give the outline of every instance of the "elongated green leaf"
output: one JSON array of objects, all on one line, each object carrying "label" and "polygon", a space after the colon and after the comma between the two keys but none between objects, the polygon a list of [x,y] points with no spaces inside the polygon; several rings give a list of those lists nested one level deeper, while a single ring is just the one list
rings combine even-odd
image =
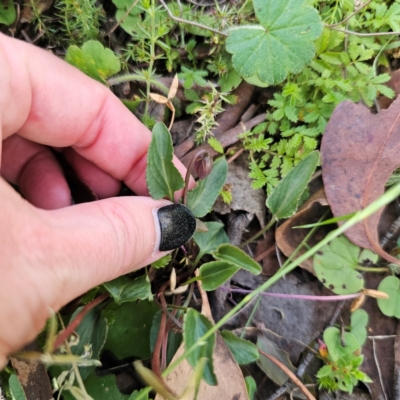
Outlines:
[{"label": "elongated green leaf", "polygon": [[289,73],[299,73],[313,59],[315,52],[313,41],[321,35],[323,28],[321,19],[316,9],[304,5],[304,0],[253,0],[255,13],[260,25],[242,26],[230,31],[226,44],[227,51],[232,54],[232,63],[238,73],[247,80],[260,86],[274,85],[283,81]]},{"label": "elongated green leaf", "polygon": [[313,258],[313,264],[316,275],[323,285],[337,294],[351,294],[360,291],[364,285],[364,281],[362,275],[354,268],[358,267],[360,248],[351,243],[345,236],[340,236],[321,248]]},{"label": "elongated green leaf", "polygon": [[235,273],[240,269],[240,268],[233,265],[224,261],[213,261],[202,265],[199,270],[203,289],[207,291],[215,290],[231,277]]},{"label": "elongated green leaf", "polygon": [[221,334],[225,342],[229,348],[235,360],[239,365],[243,365],[248,364],[255,361],[259,359],[259,353],[256,346],[251,342],[247,340],[238,337],[231,332],[232,331],[222,330]]},{"label": "elongated green leaf", "polygon": [[153,199],[161,199],[167,196],[171,201],[174,201],[174,192],[184,187],[184,182],[182,177],[172,162],[173,156],[173,148],[171,136],[168,130],[162,122],[156,123],[152,131],[152,140],[149,148],[146,173],[146,179],[150,194]]},{"label": "elongated green leaf", "polygon": [[379,299],[377,300],[379,308],[384,315],[400,319],[400,280],[396,277],[392,276],[388,276],[382,280],[377,290],[387,293],[390,297],[387,299]]},{"label": "elongated green leaf", "polygon": [[12,374],[9,379],[9,388],[13,397],[13,400],[27,400],[23,389],[21,384],[18,379],[18,377],[14,374]]},{"label": "elongated green leaf", "polygon": [[243,251],[237,247],[229,244],[221,244],[218,248],[213,254],[215,258],[229,263],[235,266],[246,270],[256,275],[260,274],[262,270],[261,266],[254,260],[250,257]]},{"label": "elongated green leaf", "polygon": [[[194,345],[212,326],[211,322],[206,317],[202,315],[194,309],[189,309],[186,314],[184,320],[184,334],[183,332],[185,347],[187,349]],[[217,379],[214,373],[213,362],[212,358],[215,342],[215,333],[207,339],[207,340],[188,356],[188,361],[195,370],[200,359],[203,357],[207,359],[204,367],[203,376],[204,381],[212,386],[217,385]]]},{"label": "elongated green leaf", "polygon": [[254,399],[254,395],[257,389],[257,385],[256,382],[252,376],[248,376],[246,377],[245,378],[245,382],[249,400],[253,400]]},{"label": "elongated green leaf", "polygon": [[0,1],[0,24],[10,25],[15,21],[16,17],[16,12],[13,0],[10,0],[6,1]]},{"label": "elongated green leaf", "polygon": [[122,276],[113,280],[109,282],[104,283],[104,287],[109,291],[114,300],[117,304],[121,304],[125,302],[132,302],[138,300],[142,300],[151,299],[152,296],[151,291],[151,286],[146,274],[133,280],[132,280],[125,276]]},{"label": "elongated green leaf", "polygon": [[187,205],[195,216],[199,218],[204,216],[210,211],[222,188],[225,182],[228,170],[228,165],[225,158],[222,157],[216,161],[210,174],[207,178],[199,181],[197,187],[192,190],[188,193]]},{"label": "elongated green leaf", "polygon": [[221,244],[225,243],[229,243],[229,239],[224,230],[223,224],[216,222],[204,222],[208,230],[207,232],[198,232],[193,235],[193,238],[199,247],[200,251],[197,260],[200,260],[203,255],[209,253],[213,252]]},{"label": "elongated green leaf", "polygon": [[267,198],[267,206],[277,219],[287,218],[293,215],[296,211],[298,206],[298,202],[308,183],[319,161],[319,151],[313,151],[308,155],[293,168],[278,184],[271,195]]}]

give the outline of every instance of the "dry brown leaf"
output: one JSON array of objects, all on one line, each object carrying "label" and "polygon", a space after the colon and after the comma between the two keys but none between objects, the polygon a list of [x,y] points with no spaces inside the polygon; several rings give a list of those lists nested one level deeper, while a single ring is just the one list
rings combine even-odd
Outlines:
[{"label": "dry brown leaf", "polygon": [[[396,99],[388,110],[384,110],[376,115],[371,114],[367,107],[347,101],[341,103],[335,110],[327,126],[321,145],[321,156],[322,174],[326,195],[334,216],[342,216],[363,209],[383,194],[385,184],[393,172],[400,164],[399,152],[400,142],[400,99]],[[382,210],[373,215],[344,232],[352,242],[361,247],[371,249],[386,260],[399,264],[399,260],[385,252],[379,245],[378,232],[378,225]]]},{"label": "dry brown leaf", "polygon": [[[202,381],[199,386],[197,400],[225,399],[246,400],[248,399],[247,391],[242,372],[237,364],[219,332],[217,330],[216,337],[216,342],[213,356],[214,372],[218,381],[218,385],[211,386]],[[164,380],[169,387],[179,394],[183,394],[194,371],[188,361],[184,360]],[[202,314],[214,323],[211,313],[211,311],[206,292],[202,289],[200,281],[198,281],[202,302]],[[184,353],[184,345],[182,344],[173,358],[171,364]],[[164,398],[158,394],[154,400],[161,400]]]},{"label": "dry brown leaf", "polygon": [[160,104],[167,104],[169,100],[165,96],[155,93],[149,93],[149,97],[156,102]]},{"label": "dry brown leaf", "polygon": [[20,18],[20,22],[23,23],[30,22],[34,19],[37,14],[40,14],[49,9],[52,4],[52,0],[32,0],[32,2],[35,8],[35,13],[33,10],[31,4],[28,3],[30,2],[22,2],[25,3],[22,9]]},{"label": "dry brown leaf", "polygon": [[172,83],[169,90],[168,97],[169,100],[173,99],[176,96],[178,88],[179,88],[179,83],[178,74],[175,74],[174,78],[173,79]]}]

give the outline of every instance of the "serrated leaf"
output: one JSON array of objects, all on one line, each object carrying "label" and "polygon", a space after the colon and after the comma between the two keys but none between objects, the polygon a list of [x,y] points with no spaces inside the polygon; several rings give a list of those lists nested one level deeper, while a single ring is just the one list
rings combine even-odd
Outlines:
[{"label": "serrated leaf", "polygon": [[208,140],[208,144],[216,151],[221,154],[225,153],[224,152],[222,145],[215,137],[210,137]]},{"label": "serrated leaf", "polygon": [[237,72],[246,79],[259,80],[264,86],[277,84],[283,81],[289,73],[299,73],[313,59],[315,52],[313,41],[321,35],[323,28],[321,19],[316,9],[305,5],[303,0],[253,0],[254,9],[260,25],[242,26],[230,31],[226,44],[227,51],[232,54],[232,63]]},{"label": "serrated leaf", "polygon": [[184,182],[182,177],[172,161],[173,157],[173,147],[171,135],[165,125],[161,122],[155,124],[152,131],[152,140],[149,148],[148,155],[146,173],[146,179],[150,194],[153,199],[160,199],[167,197],[173,201],[175,192],[184,187]]},{"label": "serrated leaf", "polygon": [[217,249],[219,245],[225,243],[229,243],[229,239],[227,235],[224,230],[224,225],[220,223],[216,222],[204,222],[208,230],[207,232],[196,232],[193,236],[194,241],[196,242],[199,247],[199,254],[197,258],[199,260],[205,254],[210,253]]},{"label": "serrated leaf", "polygon": [[172,257],[171,254],[167,254],[151,264],[152,267],[158,269],[158,268],[162,268],[169,264],[169,261],[170,263]]},{"label": "serrated leaf", "polygon": [[223,156],[215,162],[211,172],[205,179],[199,181],[196,187],[188,193],[187,202],[187,206],[192,212],[194,216],[199,218],[204,216],[210,211],[222,188],[225,182],[228,170],[228,165],[225,158]]},{"label": "serrated leaf", "polygon": [[16,12],[13,0],[9,0],[5,1],[0,1],[0,24],[11,25],[15,21],[16,17]]},{"label": "serrated leaf", "polygon": [[377,301],[379,308],[384,315],[391,317],[395,317],[400,319],[400,280],[396,277],[392,276],[388,276],[382,280],[377,290],[387,293],[390,297],[387,299],[378,299]]},{"label": "serrated leaf", "polygon": [[353,245],[346,237],[341,236],[331,241],[328,245],[321,248],[315,255],[313,259],[313,266],[318,279],[322,282],[324,286],[328,288],[337,294],[349,294],[356,293],[362,289],[364,285],[364,281],[361,274],[354,269],[358,266],[358,258],[360,250],[357,246]]},{"label": "serrated leaf", "polygon": [[67,51],[65,60],[72,65],[76,67],[89,76],[102,83],[105,83],[107,78],[114,75],[120,71],[120,62],[117,56],[110,49],[106,48],[99,42],[94,40],[86,41],[81,48],[75,45],[70,46]]},{"label": "serrated leaf", "polygon": [[231,332],[232,331],[224,330],[220,332],[226,344],[229,348],[235,360],[239,365],[243,365],[248,364],[255,361],[259,359],[259,353],[256,346],[251,342],[247,340],[238,337]]},{"label": "serrated leaf", "polygon": [[132,302],[138,300],[144,300],[152,298],[151,290],[151,286],[146,274],[132,280],[126,276],[122,276],[115,279],[109,282],[102,284],[111,295],[114,299],[117,304],[121,304],[125,302]]},{"label": "serrated leaf", "polygon": [[199,270],[202,283],[202,288],[207,291],[215,290],[231,277],[235,273],[240,269],[240,268],[233,265],[229,263],[222,261],[214,261],[212,262],[204,263]]},{"label": "serrated leaf", "polygon": [[[185,347],[187,349],[191,347],[212,327],[211,322],[204,316],[195,310],[191,308],[187,312],[184,319],[184,334],[183,332]],[[199,361],[203,357],[207,359],[203,372],[203,378],[205,382],[213,386],[218,384],[217,379],[214,373],[213,366],[213,352],[215,344],[215,333],[207,339],[204,344],[196,348],[187,358],[187,359],[191,366],[195,369]]]},{"label": "serrated leaf", "polygon": [[266,204],[273,214],[277,219],[288,218],[294,214],[298,206],[298,202],[310,179],[319,161],[319,151],[313,151],[288,172],[288,173],[278,184],[272,193],[268,198]]},{"label": "serrated leaf", "polygon": [[237,247],[229,244],[221,244],[213,254],[215,258],[224,261],[242,269],[246,270],[250,272],[255,275],[261,274],[262,269],[260,265],[243,251]]}]

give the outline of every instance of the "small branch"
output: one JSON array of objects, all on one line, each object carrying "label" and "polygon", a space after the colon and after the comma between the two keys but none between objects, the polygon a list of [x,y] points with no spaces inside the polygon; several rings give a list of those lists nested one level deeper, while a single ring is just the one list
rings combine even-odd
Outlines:
[{"label": "small branch", "polygon": [[285,365],[277,359],[274,357],[270,355],[259,349],[257,350],[264,356],[270,360],[282,370],[298,387],[305,396],[306,396],[307,400],[316,400],[315,398],[309,391],[295,374]]},{"label": "small branch", "polygon": [[227,34],[222,32],[215,29],[199,23],[187,20],[174,16],[164,1],[165,0],[159,0],[161,4],[168,14],[170,18],[177,22],[186,24],[198,27],[215,33],[224,36],[228,36]]},{"label": "small branch", "polygon": [[109,293],[106,292],[85,305],[75,318],[64,330],[60,332],[56,339],[55,339],[53,347],[53,352],[60,347],[77,328],[80,324],[87,313],[92,309],[103,302],[103,301],[109,297]]},{"label": "small branch", "polygon": [[116,30],[120,24],[124,21],[131,11],[137,4],[139,0],[135,0],[132,5],[131,5],[127,11],[119,21],[114,25],[109,32],[104,35],[104,36],[108,36]]},{"label": "small branch", "polygon": [[325,26],[331,28],[332,28],[340,25],[345,23],[349,20],[355,15],[363,8],[370,4],[372,0],[368,0],[367,2],[363,4],[351,14],[343,20],[342,21],[335,24],[327,25]]},{"label": "small branch", "polygon": [[400,32],[387,32],[367,33],[361,33],[345,29],[341,29],[327,25],[325,25],[326,27],[334,30],[340,32],[350,34],[361,37],[372,37],[385,36],[396,35],[400,35]]}]

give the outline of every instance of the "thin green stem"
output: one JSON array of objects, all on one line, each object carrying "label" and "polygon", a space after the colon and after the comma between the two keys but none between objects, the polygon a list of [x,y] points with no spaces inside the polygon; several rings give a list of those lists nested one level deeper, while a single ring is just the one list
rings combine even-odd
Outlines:
[{"label": "thin green stem", "polygon": [[354,268],[356,269],[356,270],[368,272],[388,272],[389,270],[389,268],[385,267],[368,267],[358,266]]},{"label": "thin green stem", "polygon": [[239,246],[239,247],[243,247],[251,243],[252,242],[264,233],[270,229],[272,225],[276,222],[276,218],[274,217],[272,217],[272,218],[268,224],[254,235],[246,241]]},{"label": "thin green stem", "polygon": [[246,328],[248,328],[252,321],[263,296],[260,295],[257,300],[256,304],[255,304],[251,313],[248,319],[247,320],[240,337],[243,338],[246,332]]}]

